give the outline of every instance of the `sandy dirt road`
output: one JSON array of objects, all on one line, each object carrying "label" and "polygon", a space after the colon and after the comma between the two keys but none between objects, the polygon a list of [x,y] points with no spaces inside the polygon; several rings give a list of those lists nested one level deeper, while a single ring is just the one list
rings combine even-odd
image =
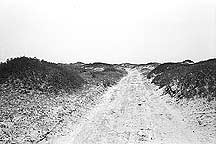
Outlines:
[{"label": "sandy dirt road", "polygon": [[199,144],[198,136],[192,131],[188,127],[180,113],[176,110],[172,109],[166,102],[162,100],[155,90],[155,87],[147,80],[143,77],[139,71],[135,70],[130,70],[128,75],[121,80],[118,84],[109,90],[107,92],[104,96],[103,102],[102,102],[92,110],[89,113],[79,124],[75,126],[73,132],[67,136],[62,137],[51,140],[49,143],[56,144],[145,144],[149,143],[154,144]]}]

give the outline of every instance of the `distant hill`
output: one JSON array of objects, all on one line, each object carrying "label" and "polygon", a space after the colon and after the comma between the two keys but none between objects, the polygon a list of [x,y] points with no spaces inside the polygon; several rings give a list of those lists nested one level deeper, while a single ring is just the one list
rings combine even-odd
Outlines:
[{"label": "distant hill", "polygon": [[99,62],[96,62],[94,63],[86,64],[86,66],[99,67],[109,67],[113,65],[111,64]]},{"label": "distant hill", "polygon": [[124,68],[119,65],[109,64],[100,62],[96,62],[94,63],[78,65],[76,63],[67,65],[68,64],[62,65],[60,65],[66,69],[71,70],[77,73],[89,84],[97,85],[101,85],[101,84],[106,87],[114,84],[119,80],[125,75],[127,74],[127,73]]},{"label": "distant hill", "polygon": [[182,63],[165,63],[158,66],[154,69],[148,74],[148,78],[153,78],[152,83],[153,83],[161,87],[161,88],[164,87],[167,93],[172,94],[170,95],[180,99],[184,97],[187,98],[194,98],[194,96],[205,97],[211,100],[216,98],[216,59],[212,59],[204,61],[203,61],[196,63],[193,64],[191,61],[187,61]]}]

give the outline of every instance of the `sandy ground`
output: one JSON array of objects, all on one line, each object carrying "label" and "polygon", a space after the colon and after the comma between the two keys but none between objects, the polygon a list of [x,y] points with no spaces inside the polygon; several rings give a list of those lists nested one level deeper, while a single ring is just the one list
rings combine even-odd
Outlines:
[{"label": "sandy ground", "polygon": [[190,129],[181,114],[177,109],[172,109],[157,93],[154,86],[147,80],[143,79],[143,77],[137,70],[133,70],[116,85],[108,90],[100,104],[99,104],[86,115],[78,124],[74,126],[73,131],[68,135],[53,139],[48,142],[50,144],[140,144],[145,144],[149,143],[154,144],[199,144],[199,136]]}]

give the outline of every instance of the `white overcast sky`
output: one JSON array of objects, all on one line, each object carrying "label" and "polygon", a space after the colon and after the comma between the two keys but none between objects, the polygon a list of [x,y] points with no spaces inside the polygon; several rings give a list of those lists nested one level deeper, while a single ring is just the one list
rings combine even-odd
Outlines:
[{"label": "white overcast sky", "polygon": [[21,56],[29,56],[56,62],[63,62],[67,63],[80,61],[87,62],[94,62],[98,61],[112,63],[130,62],[133,63],[143,63],[155,61],[159,62],[176,61],[180,61],[186,59],[190,59],[197,61],[216,57],[216,0],[0,0],[0,61],[5,61],[7,58]]}]

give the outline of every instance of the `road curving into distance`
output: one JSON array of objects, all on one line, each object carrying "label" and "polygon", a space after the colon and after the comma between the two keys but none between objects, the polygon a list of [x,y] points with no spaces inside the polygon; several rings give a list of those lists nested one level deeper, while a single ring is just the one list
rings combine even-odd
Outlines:
[{"label": "road curving into distance", "polygon": [[101,103],[99,104],[86,115],[78,124],[74,126],[73,131],[68,135],[53,139],[47,142],[50,144],[142,144],[200,144],[198,137],[187,125],[184,120],[179,111],[170,107],[159,95],[155,89],[156,87],[152,84],[137,70],[129,70],[129,74],[125,77],[116,85],[109,89],[104,95]]}]

